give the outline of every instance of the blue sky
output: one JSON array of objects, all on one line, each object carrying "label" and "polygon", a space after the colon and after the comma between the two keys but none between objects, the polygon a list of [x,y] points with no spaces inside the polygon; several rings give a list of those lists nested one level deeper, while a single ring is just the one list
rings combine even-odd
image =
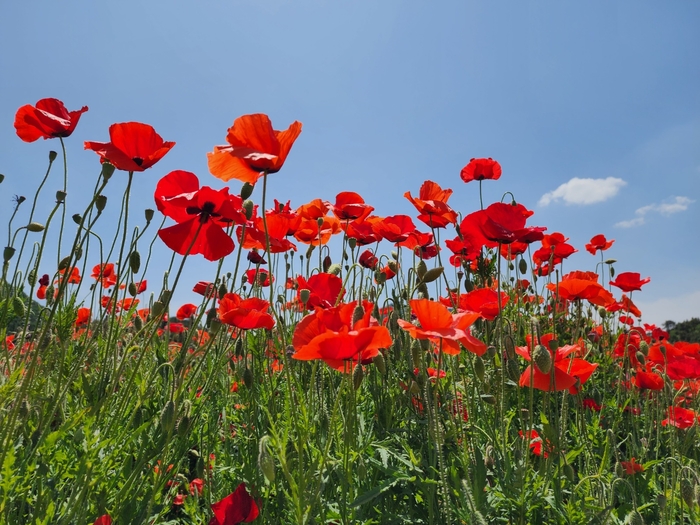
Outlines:
[{"label": "blue sky", "polygon": [[[152,194],[158,179],[175,168],[192,171],[213,188],[222,185],[207,173],[206,153],[223,141],[233,119],[245,113],[267,112],[278,130],[298,119],[305,126],[282,171],[270,178],[270,197],[290,199],[295,206],[317,197],[332,200],[339,191],[359,191],[380,215],[414,212],[402,195],[429,178],[454,189],[451,205],[466,214],[478,208],[478,185],[461,183],[458,172],[473,157],[494,157],[504,166],[502,180],[484,185],[485,201],[494,202],[507,190],[535,213],[529,223],[565,233],[579,250],[564,268],[593,269],[597,261],[582,247],[594,234],[603,233],[617,241],[608,254],[618,260],[616,271],[637,271],[653,279],[635,299],[648,321],[681,320],[700,315],[700,60],[700,4],[689,2],[534,2],[273,0],[173,2],[4,2],[0,10],[0,172],[7,176],[0,190],[0,224],[7,223],[14,193],[30,197],[45,168],[47,150],[60,148],[53,140],[26,144],[17,139],[12,125],[16,108],[49,96],[62,99],[70,110],[90,106],[67,143],[70,169],[68,213],[80,211],[99,171],[97,155],[82,148],[83,140],[107,141],[109,124],[133,120],[152,124],[164,138],[178,143],[158,165],[138,176],[132,210],[153,207]],[[214,265],[199,258],[188,262],[185,288],[214,272]],[[108,220],[115,221],[126,175],[117,173],[109,188]],[[55,173],[41,202],[48,207],[60,177]],[[159,245],[155,259],[164,268],[169,252]]]}]

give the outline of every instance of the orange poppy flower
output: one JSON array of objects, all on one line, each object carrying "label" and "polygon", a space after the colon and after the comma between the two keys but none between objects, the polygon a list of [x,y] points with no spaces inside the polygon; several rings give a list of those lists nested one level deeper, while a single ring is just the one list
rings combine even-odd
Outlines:
[{"label": "orange poppy flower", "polygon": [[460,343],[470,351],[479,356],[486,352],[486,345],[471,335],[469,328],[480,316],[477,312],[465,311],[452,315],[445,306],[437,302],[426,299],[409,300],[412,313],[416,316],[420,327],[402,319],[398,319],[399,326],[415,339],[427,339],[437,344],[441,344],[442,351],[450,355],[456,355],[460,353]]},{"label": "orange poppy flower", "polygon": [[226,181],[233,179],[254,184],[265,172],[270,173],[278,172],[282,167],[293,144],[301,132],[302,124],[297,121],[293,122],[287,130],[283,131],[274,130],[268,116],[264,114],[243,115],[235,120],[232,127],[228,129],[228,134],[226,138],[228,145],[215,146],[214,151],[207,154],[209,170],[216,177]]},{"label": "orange poppy flower", "polygon": [[598,276],[593,272],[587,272],[575,271],[565,275],[559,283],[558,286],[554,283],[547,284],[547,288],[555,294],[561,299],[570,301],[578,299],[585,299],[595,305],[605,307],[615,303],[614,296],[597,282]]},{"label": "orange poppy flower", "polygon": [[419,213],[418,219],[431,227],[438,228],[443,228],[450,224],[455,224],[457,219],[457,213],[451,207],[447,205],[447,201],[454,191],[450,189],[442,189],[438,183],[428,180],[421,185],[418,198],[413,198],[410,192],[406,192],[404,195],[415,207]]},{"label": "orange poppy flower", "polygon": [[152,126],[136,122],[112,124],[109,129],[110,142],[84,142],[84,149],[95,151],[101,158],[102,162],[108,161],[118,169],[133,172],[139,172],[144,171],[152,166],[168,153],[176,142],[165,142]]},{"label": "orange poppy flower", "polygon": [[340,226],[345,232],[347,238],[355,238],[357,246],[363,246],[381,241],[382,237],[377,231],[375,226],[381,219],[375,216],[370,216],[362,220],[357,220],[350,222],[341,222]]},{"label": "orange poppy flower", "polygon": [[18,136],[25,142],[33,142],[41,138],[45,139],[70,136],[77,125],[82,113],[88,111],[88,107],[84,106],[78,111],[68,111],[65,106],[60,100],[52,98],[38,100],[35,106],[27,105],[20,107],[16,113],[14,125]]},{"label": "orange poppy flower", "polygon": [[318,219],[308,220],[303,220],[294,235],[295,239],[305,244],[316,246],[320,244],[326,244],[332,236],[342,232],[340,220],[332,216],[327,216],[318,218],[323,220],[319,226]]}]

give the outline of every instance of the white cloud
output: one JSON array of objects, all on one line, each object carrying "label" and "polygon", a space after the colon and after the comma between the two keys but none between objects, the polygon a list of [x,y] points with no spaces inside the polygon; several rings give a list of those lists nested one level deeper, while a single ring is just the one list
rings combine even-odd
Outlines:
[{"label": "white cloud", "polygon": [[698,290],[687,294],[675,297],[660,298],[652,301],[645,301],[635,297],[634,302],[639,307],[643,314],[643,321],[647,323],[653,323],[661,327],[666,320],[671,320],[677,322],[681,322],[696,317],[700,317],[700,290]]},{"label": "white cloud", "polygon": [[636,218],[619,222],[615,224],[616,227],[627,228],[643,225],[646,221],[645,216],[651,212],[655,212],[667,216],[687,210],[688,206],[695,201],[687,197],[679,196],[675,196],[669,202],[655,203],[638,208],[635,212]]},{"label": "white cloud", "polygon": [[546,206],[561,199],[567,204],[587,205],[602,202],[615,196],[623,186],[627,184],[623,179],[612,177],[608,177],[604,179],[580,178],[574,177],[554,190],[543,195],[539,201],[539,206]]}]

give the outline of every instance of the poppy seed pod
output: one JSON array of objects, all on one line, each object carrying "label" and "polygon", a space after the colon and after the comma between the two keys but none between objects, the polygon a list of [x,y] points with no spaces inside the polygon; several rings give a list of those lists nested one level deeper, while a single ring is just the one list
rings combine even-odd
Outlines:
[{"label": "poppy seed pod", "polygon": [[115,166],[108,162],[104,162],[102,165],[102,175],[105,181],[108,181],[111,177],[116,169]]},{"label": "poppy seed pod", "polygon": [[44,225],[35,222],[31,222],[31,223],[26,226],[28,227],[26,227],[28,231],[38,233],[36,232],[41,232],[45,229]]},{"label": "poppy seed pod", "polygon": [[9,246],[4,248],[3,254],[3,258],[4,262],[9,262],[7,261],[11,260],[15,253],[16,249],[10,246]]},{"label": "poppy seed pod", "polygon": [[75,224],[80,225],[82,221],[82,219],[81,215],[76,213],[77,214],[72,215],[72,219]]},{"label": "poppy seed pod", "polygon": [[319,228],[322,227],[322,226],[324,222],[324,218],[322,217],[318,217],[316,221]]},{"label": "poppy seed pod", "polygon": [[98,212],[102,212],[106,206],[107,201],[107,197],[104,195],[98,195],[95,200],[95,207],[97,208]]},{"label": "poppy seed pod", "polygon": [[153,218],[154,214],[154,210],[149,208],[144,210],[144,215],[147,223],[150,223]]},{"label": "poppy seed pod", "polygon": [[48,158],[49,156],[49,161],[52,162],[57,158],[57,152],[52,150],[49,152]]},{"label": "poppy seed pod", "polygon": [[350,237],[348,240],[348,244],[351,250],[354,250],[357,244],[357,239],[353,237]]},{"label": "poppy seed pod", "polygon": [[305,288],[299,291],[300,299],[303,304],[306,304],[309,300],[311,292],[309,289]]},{"label": "poppy seed pod", "polygon": [[63,203],[65,200],[67,193],[61,190],[58,190],[56,193],[56,203]]}]

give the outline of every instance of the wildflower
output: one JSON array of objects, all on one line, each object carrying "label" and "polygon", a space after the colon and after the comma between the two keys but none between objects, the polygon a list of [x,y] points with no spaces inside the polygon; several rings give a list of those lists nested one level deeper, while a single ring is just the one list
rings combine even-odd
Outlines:
[{"label": "wildflower", "polygon": [[[297,278],[298,287],[297,292],[297,299],[303,305],[305,309],[310,310],[316,307],[325,308],[330,308],[343,298],[345,291],[342,287],[344,281],[334,274],[324,273],[313,274],[307,281],[302,275]],[[308,290],[309,294],[307,301],[302,301],[302,290]]]},{"label": "wildflower", "polygon": [[302,124],[296,120],[286,131],[279,131],[273,130],[271,122],[268,116],[264,114],[253,114],[239,117],[234,122],[232,127],[228,129],[228,134],[226,138],[228,145],[215,146],[214,151],[207,154],[209,170],[216,177],[224,181],[233,179],[254,184],[265,173],[274,173],[279,171],[282,167],[292,146],[302,130]]},{"label": "wildflower", "polygon": [[94,521],[93,525],[112,525],[112,518],[107,514],[106,514],[99,517]]},{"label": "wildflower", "polygon": [[630,461],[621,461],[620,464],[624,471],[625,475],[631,476],[644,471],[644,468],[642,464],[636,463],[636,460],[633,456]]},{"label": "wildflower", "polygon": [[418,219],[433,228],[444,228],[448,224],[455,224],[457,219],[457,214],[452,208],[447,205],[447,201],[454,191],[450,189],[442,189],[437,183],[428,180],[421,185],[418,198],[413,198],[410,192],[407,192],[403,195],[415,206],[419,213]]},{"label": "wildflower", "polygon": [[522,439],[529,439],[529,448],[533,454],[546,457],[547,459],[552,448],[549,440],[543,441],[538,432],[534,429],[531,430],[524,433],[519,430],[519,434]]},{"label": "wildflower", "polygon": [[588,244],[585,245],[586,250],[594,256],[598,250],[603,251],[609,249],[615,241],[613,240],[608,241],[602,233],[593,237]]},{"label": "wildflower", "polygon": [[151,167],[167,154],[176,142],[165,142],[152,126],[136,122],[115,123],[109,127],[110,142],[85,142],[83,147],[87,150],[93,150],[100,156],[102,162],[109,162],[118,169],[133,172],[141,172]]},{"label": "wildflower", "polygon": [[686,429],[693,426],[698,418],[698,415],[693,410],[672,406],[667,409],[667,418],[662,421],[662,425],[665,426],[670,425],[680,429]]},{"label": "wildflower", "polygon": [[88,107],[84,106],[78,111],[68,111],[65,106],[60,100],[52,98],[38,100],[35,106],[27,105],[20,107],[16,113],[14,125],[19,138],[26,142],[34,142],[40,138],[47,139],[59,137],[67,137],[71,135],[77,125],[82,113],[88,111]]},{"label": "wildflower", "polygon": [[242,329],[256,329],[261,328],[272,329],[274,325],[274,318],[268,313],[269,305],[267,301],[254,297],[243,299],[237,294],[233,293],[228,293],[220,299],[218,312],[221,322]]},{"label": "wildflower", "polygon": [[[479,313],[481,317],[492,322],[498,316],[499,312],[498,292],[490,288],[479,288],[459,296],[459,302],[456,294],[450,294],[452,299],[440,298],[441,302],[451,308],[453,300],[459,310],[465,310]],[[500,292],[501,304],[502,309],[509,301],[509,296],[504,292]]]},{"label": "wildflower", "polygon": [[104,264],[99,264],[93,267],[91,276],[99,282],[100,282],[104,288],[108,288],[115,285],[117,281],[117,276],[114,269],[114,263],[106,263]]},{"label": "wildflower", "polygon": [[175,220],[178,224],[159,230],[158,235],[168,247],[181,255],[190,254],[202,254],[207,260],[216,261],[230,254],[234,248],[233,239],[223,230],[234,222],[245,223],[246,219],[243,211],[241,197],[228,194],[228,187],[217,191],[205,186],[200,188],[197,176],[189,172],[178,170],[169,173],[158,182],[154,196],[158,209],[165,215]]},{"label": "wildflower", "polygon": [[371,206],[367,205],[362,197],[358,194],[354,192],[341,192],[336,197],[336,201],[331,210],[337,218],[344,221],[351,220],[363,220],[375,209]]},{"label": "wildflower", "polygon": [[248,494],[245,483],[241,483],[234,492],[223,499],[211,505],[211,508],[214,515],[210,520],[209,525],[237,525],[241,523],[248,523],[253,521],[258,517],[259,511],[258,507],[254,499]]},{"label": "wildflower", "polygon": [[619,288],[625,292],[629,292],[637,290],[641,290],[642,286],[650,282],[650,278],[642,279],[640,273],[630,272],[624,272],[617,276],[616,280],[610,282],[610,284]]},{"label": "wildflower", "polygon": [[257,269],[255,268],[251,268],[245,272],[247,282],[254,286],[261,286],[266,287],[270,285],[270,278],[274,283],[274,276],[271,276],[267,270],[261,268]]},{"label": "wildflower", "polygon": [[359,258],[359,264],[365,268],[370,269],[375,269],[379,261],[377,257],[373,253],[373,252],[368,249],[361,254]]},{"label": "wildflower", "polygon": [[180,320],[184,320],[190,318],[195,314],[197,310],[197,306],[190,303],[186,303],[178,309],[176,314],[176,318]]},{"label": "wildflower", "polygon": [[502,171],[500,164],[496,161],[490,158],[472,158],[468,164],[461,170],[460,177],[466,183],[477,180],[479,181],[486,180],[496,180],[500,178]]}]

